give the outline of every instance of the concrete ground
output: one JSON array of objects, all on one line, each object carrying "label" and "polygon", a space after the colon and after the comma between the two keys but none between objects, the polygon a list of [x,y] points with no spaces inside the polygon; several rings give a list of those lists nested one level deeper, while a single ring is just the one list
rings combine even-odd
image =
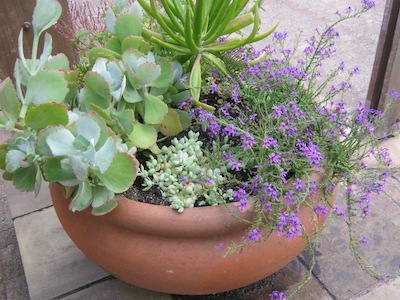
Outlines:
[{"label": "concrete ground", "polygon": [[[305,253],[278,273],[248,288],[214,296],[196,297],[168,295],[149,291],[126,284],[114,278],[88,260],[72,243],[62,229],[52,207],[48,192],[44,189],[37,199],[31,195],[16,192],[8,182],[0,182],[0,300],[43,299],[167,299],[183,300],[188,299],[243,299],[254,300],[269,299],[268,295],[271,289],[287,291],[293,288],[307,271],[308,259]],[[295,298],[300,300],[339,299],[359,299],[363,300],[382,299],[400,299],[400,279],[387,283],[378,282],[372,279],[360,269],[348,248],[346,228],[341,224],[332,224],[322,237],[320,246],[317,250],[317,263],[310,281]],[[382,272],[393,272],[397,270],[400,260],[400,238],[398,234],[400,227],[400,177],[392,177],[389,181],[388,189],[374,200],[373,217],[362,227],[369,238],[369,245],[362,250],[364,254],[374,266]],[[341,38],[338,45],[338,57],[332,61],[332,66],[342,60],[360,68],[362,72],[355,80],[353,93],[349,96],[349,101],[365,99],[379,35],[385,2],[377,0],[377,9],[360,18],[349,22],[341,26]],[[360,1],[352,0],[321,0],[317,1],[301,0],[266,0],[266,10],[263,14],[263,21],[266,27],[280,21],[279,31],[287,31],[294,38],[300,31],[307,37],[316,27],[320,28],[333,19],[335,11],[344,9],[349,5],[356,5]],[[392,149],[393,158],[400,165],[400,136],[386,141]],[[1,141],[5,138],[2,132]],[[340,196],[338,202],[343,200]]]}]

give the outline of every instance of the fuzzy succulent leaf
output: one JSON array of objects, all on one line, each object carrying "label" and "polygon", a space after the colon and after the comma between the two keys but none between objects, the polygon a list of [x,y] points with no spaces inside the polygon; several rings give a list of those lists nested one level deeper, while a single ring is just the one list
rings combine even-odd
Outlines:
[{"label": "fuzzy succulent leaf", "polygon": [[71,165],[70,159],[66,156],[55,157],[49,158],[46,162],[43,167],[43,174],[46,180],[50,182],[59,182],[72,180],[76,179],[76,176],[74,170]]},{"label": "fuzzy succulent leaf", "polygon": [[112,199],[106,202],[102,205],[98,207],[93,208],[91,212],[91,214],[95,216],[99,216],[104,215],[110,212],[114,209],[115,209],[118,204],[118,202],[114,199]]},{"label": "fuzzy succulent leaf", "polygon": [[29,164],[26,160],[26,156],[28,155],[24,152],[20,150],[13,150],[13,149],[8,151],[5,157],[5,166],[6,164],[5,170],[10,173],[14,173],[17,170],[21,168],[25,168],[30,165]]},{"label": "fuzzy succulent leaf", "polygon": [[35,107],[28,109],[25,117],[25,121],[26,125],[37,131],[39,131],[51,125],[68,125],[68,108],[64,104],[58,103],[43,103]]},{"label": "fuzzy succulent leaf", "polygon": [[28,104],[38,105],[47,102],[63,102],[69,91],[68,87],[68,83],[65,78],[65,74],[63,72],[55,70],[45,70],[39,72],[35,75],[30,78],[28,82],[25,102]]},{"label": "fuzzy succulent leaf", "polygon": [[143,25],[140,19],[135,15],[127,13],[120,16],[117,20],[115,24],[115,30],[116,34],[120,40],[121,42],[126,38],[130,36],[141,36],[142,30]]},{"label": "fuzzy succulent leaf", "polygon": [[5,80],[0,83],[0,108],[3,113],[7,119],[15,122],[18,119],[21,108],[21,104],[18,100],[14,85],[8,76]]},{"label": "fuzzy succulent leaf", "polygon": [[115,141],[110,137],[109,137],[104,145],[96,152],[94,160],[94,166],[97,166],[102,174],[104,174],[108,169],[113,161],[114,158],[116,153],[116,148]]},{"label": "fuzzy succulent leaf", "polygon": [[86,117],[81,117],[83,118],[78,119],[76,123],[76,131],[78,136],[81,135],[87,139],[91,144],[96,145],[100,137],[100,127],[92,120]]},{"label": "fuzzy succulent leaf", "polygon": [[69,71],[70,69],[68,57],[65,54],[61,53],[50,58],[52,59],[47,60],[45,65],[44,68],[46,70],[62,70]]},{"label": "fuzzy succulent leaf", "polygon": [[172,84],[173,76],[173,71],[171,62],[168,59],[164,58],[160,58],[157,60],[157,64],[161,67],[161,75],[150,83],[150,86],[158,88],[163,88],[167,87]]},{"label": "fuzzy succulent leaf", "polygon": [[112,58],[121,59],[121,54],[118,52],[114,51],[114,49],[109,49],[105,48],[95,47],[96,48],[92,48],[89,52],[88,59],[89,57],[89,63],[93,66],[98,58],[103,58],[110,59]]},{"label": "fuzzy succulent leaf", "polygon": [[14,172],[12,176],[12,179],[15,186],[19,191],[34,191],[37,184],[37,173],[40,172],[36,164],[33,164],[29,166],[28,167],[19,169]]},{"label": "fuzzy succulent leaf", "polygon": [[105,48],[112,51],[116,53],[122,53],[121,47],[121,43],[119,39],[118,38],[114,36],[115,37],[112,37],[105,43],[104,48]]},{"label": "fuzzy succulent leaf", "polygon": [[112,34],[115,34],[115,28],[116,18],[115,14],[112,9],[113,8],[108,8],[106,11],[105,15],[106,23],[106,27],[108,31]]},{"label": "fuzzy succulent leaf", "polygon": [[69,208],[72,212],[84,210],[90,206],[92,199],[92,189],[91,185],[89,181],[84,181],[79,184],[79,185],[74,194],[74,196],[69,206]]},{"label": "fuzzy succulent leaf", "polygon": [[98,208],[102,206],[109,201],[113,199],[115,194],[106,187],[105,186],[95,185],[97,186],[93,186],[92,191],[92,204],[91,204],[93,208]]},{"label": "fuzzy succulent leaf", "polygon": [[139,36],[129,36],[122,41],[121,49],[122,53],[129,49],[136,49],[142,53],[147,54],[150,50],[151,47],[149,43],[145,41],[143,37]]},{"label": "fuzzy succulent leaf", "polygon": [[126,88],[123,94],[124,100],[129,103],[136,103],[142,101],[143,101],[143,99],[141,95],[139,94],[137,90],[133,88],[130,84],[127,84]]},{"label": "fuzzy succulent leaf", "polygon": [[167,104],[158,98],[150,94],[146,93],[144,95],[144,113],[143,117],[146,124],[150,124],[155,125],[160,124],[166,115],[168,111],[168,107]]},{"label": "fuzzy succulent leaf", "polygon": [[61,127],[57,127],[57,129],[50,133],[46,138],[46,142],[53,156],[73,155],[78,153],[77,149],[74,146],[75,137],[68,129]]},{"label": "fuzzy succulent leaf", "polygon": [[87,163],[83,162],[81,158],[74,156],[68,156],[69,162],[72,169],[77,180],[82,181],[86,180],[87,176],[88,178],[89,171],[89,167]]},{"label": "fuzzy succulent leaf", "polygon": [[125,109],[127,110],[119,111],[115,112],[114,115],[116,119],[121,125],[123,129],[126,134],[130,134],[133,130],[134,118],[134,114],[133,110],[129,109]]},{"label": "fuzzy succulent leaf", "polygon": [[146,149],[150,148],[150,147],[156,143],[157,139],[157,131],[153,126],[137,122],[134,124],[134,128],[131,134],[128,135],[129,140],[131,141],[133,145],[139,148]]},{"label": "fuzzy succulent leaf", "polygon": [[136,178],[138,169],[138,163],[136,159],[132,156],[126,153],[117,153],[114,158],[111,164],[105,173],[96,172],[96,174],[102,183],[110,190],[115,193],[120,193],[126,190],[132,185]]},{"label": "fuzzy succulent leaf", "polygon": [[107,82],[100,74],[90,71],[85,75],[85,87],[82,91],[81,99],[83,107],[89,108],[90,104],[94,104],[100,107],[107,109],[110,105],[111,93],[110,88]]},{"label": "fuzzy succulent leaf", "polygon": [[135,74],[136,76],[136,80],[140,86],[145,86],[149,85],[158,78],[161,74],[161,67],[158,65],[154,63],[148,62],[146,62],[137,67]]},{"label": "fuzzy succulent leaf", "polygon": [[184,129],[180,120],[180,117],[177,111],[171,108],[169,108],[167,114],[160,124],[160,131],[163,135],[168,136],[174,136],[181,132]]},{"label": "fuzzy succulent leaf", "polygon": [[58,1],[54,0],[37,0],[32,19],[32,24],[35,36],[38,36],[44,31],[54,25],[60,17],[62,12],[62,8]]}]

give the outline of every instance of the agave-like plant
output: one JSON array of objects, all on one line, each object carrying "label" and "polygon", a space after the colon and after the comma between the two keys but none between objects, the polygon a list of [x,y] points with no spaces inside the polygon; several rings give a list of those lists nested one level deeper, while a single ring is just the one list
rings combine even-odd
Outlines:
[{"label": "agave-like plant", "polygon": [[[259,12],[263,0],[256,0],[248,11],[244,10],[251,0],[220,0],[216,1],[204,0],[163,0],[157,1],[137,0],[150,17],[155,20],[164,32],[160,33],[143,27],[143,37],[148,40],[176,53],[176,57],[182,64],[190,60],[191,72],[189,83],[194,104],[209,110],[214,108],[199,101],[202,73],[202,59],[204,58],[226,75],[229,75],[224,64],[218,57],[220,52],[234,49],[263,39],[272,33],[276,28],[277,24],[264,33],[258,34],[261,22]],[[254,25],[251,31],[247,36],[238,35],[221,41],[221,37],[239,32],[250,25]]]}]

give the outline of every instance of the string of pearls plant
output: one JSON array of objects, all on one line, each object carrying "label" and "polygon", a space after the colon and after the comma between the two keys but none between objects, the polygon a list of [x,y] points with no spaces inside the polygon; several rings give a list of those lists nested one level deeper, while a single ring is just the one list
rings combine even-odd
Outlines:
[{"label": "string of pearls plant", "polygon": [[140,166],[140,175],[143,180],[144,191],[147,191],[154,186],[159,186],[163,198],[169,199],[172,208],[176,209],[180,213],[186,208],[206,205],[211,206],[223,203],[233,200],[233,189],[223,190],[220,188],[228,182],[227,177],[227,167],[216,168],[212,168],[207,163],[202,148],[203,142],[198,140],[199,134],[189,130],[188,136],[173,139],[170,146],[163,146],[160,154],[155,157],[151,155],[149,160],[145,163],[147,168],[143,165]]}]

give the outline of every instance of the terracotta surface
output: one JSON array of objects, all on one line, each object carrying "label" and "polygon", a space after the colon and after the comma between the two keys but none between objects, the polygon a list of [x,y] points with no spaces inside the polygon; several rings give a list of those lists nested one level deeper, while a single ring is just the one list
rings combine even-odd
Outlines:
[{"label": "terracotta surface", "polygon": [[[134,201],[124,198],[119,198],[119,204],[115,210],[105,216],[97,217],[91,215],[89,210],[77,213],[73,213],[68,210],[69,201],[62,197],[62,185],[53,185],[51,192],[55,210],[66,232],[79,248],[94,262],[118,278],[139,287],[167,293],[192,295],[201,294],[210,294],[235,289],[250,284],[268,276],[283,267],[301,253],[305,245],[303,238],[289,239],[278,237],[276,233],[271,235],[268,240],[246,247],[242,252],[231,254],[224,258],[224,249],[217,249],[217,245],[223,242],[225,247],[233,242],[241,243],[246,236],[246,225],[232,217],[224,206],[206,207],[187,209],[180,215],[169,207],[151,205]],[[303,207],[300,212],[300,217],[310,233],[313,227],[310,208]],[[236,202],[228,205],[241,217],[252,219],[251,210],[241,213],[236,207]],[[321,218],[319,222],[320,227],[325,220]],[[319,195],[315,195],[313,200],[317,201]]]}]

